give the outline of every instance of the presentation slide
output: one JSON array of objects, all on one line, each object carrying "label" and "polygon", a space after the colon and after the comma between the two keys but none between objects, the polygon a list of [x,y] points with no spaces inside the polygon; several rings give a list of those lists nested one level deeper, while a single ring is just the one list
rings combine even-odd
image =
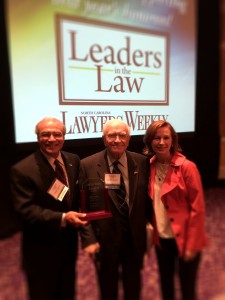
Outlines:
[{"label": "presentation slide", "polygon": [[157,120],[169,120],[179,133],[194,132],[195,128],[196,51],[196,5],[194,0],[118,0],[114,1],[100,0],[40,0],[36,1],[24,0],[7,0],[6,11],[8,46],[16,143],[36,142],[34,128],[37,122],[47,116],[53,116],[63,121],[67,129],[66,140],[97,138],[101,137],[103,124],[112,118],[121,118],[131,126],[131,136],[143,135],[150,124]]}]

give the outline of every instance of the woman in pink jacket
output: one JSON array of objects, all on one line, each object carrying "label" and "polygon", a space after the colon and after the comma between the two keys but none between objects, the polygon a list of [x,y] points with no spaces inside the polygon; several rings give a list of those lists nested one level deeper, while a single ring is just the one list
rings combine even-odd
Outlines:
[{"label": "woman in pink jacket", "polygon": [[162,296],[164,300],[171,300],[175,299],[175,293],[174,278],[177,271],[180,282],[182,297],[183,300],[196,300],[196,285],[197,273],[200,261],[201,251],[207,244],[207,240],[205,232],[205,209],[203,189],[199,172],[195,164],[180,153],[181,149],[178,143],[178,137],[176,132],[169,122],[160,120],[152,123],[146,131],[144,138],[145,147],[144,152],[147,155],[155,154],[150,160],[151,166],[149,185],[149,196],[153,199],[154,217],[154,239],[157,258],[159,268]]}]

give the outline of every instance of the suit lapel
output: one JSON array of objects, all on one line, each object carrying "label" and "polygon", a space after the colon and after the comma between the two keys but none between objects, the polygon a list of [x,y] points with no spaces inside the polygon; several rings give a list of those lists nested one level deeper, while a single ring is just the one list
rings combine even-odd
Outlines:
[{"label": "suit lapel", "polygon": [[[46,158],[41,152],[42,151],[37,151],[35,154],[35,158],[36,162],[41,174],[40,173],[41,178],[45,178],[44,183],[43,189],[47,191],[50,187],[56,177],[55,171],[54,170]],[[75,167],[73,162],[68,154],[62,151],[61,153],[67,173],[68,180],[70,189],[70,198],[73,199],[74,195],[75,174]]]},{"label": "suit lapel", "polygon": [[97,162],[97,173],[101,181],[104,183],[105,178],[105,174],[110,172],[107,159],[107,152],[104,150],[102,153],[102,154],[99,158]]},{"label": "suit lapel", "polygon": [[[104,184],[105,179],[105,175],[106,173],[110,173],[110,171],[107,158],[107,151],[105,150],[103,150],[99,157],[98,161],[97,162],[97,173],[99,177],[103,184]],[[117,200],[117,196],[114,191],[115,190],[109,189],[108,188],[108,192],[109,196],[116,207],[119,211],[119,204]]]},{"label": "suit lapel", "polygon": [[[99,157],[96,164],[97,168],[97,173],[101,182],[102,182],[104,186],[105,183],[105,175],[106,173],[110,173],[110,171],[107,158],[107,151],[105,150],[103,150]],[[114,204],[119,211],[119,205],[117,199],[117,197],[114,191],[115,190],[108,189],[108,194]]]},{"label": "suit lapel", "polygon": [[[138,169],[138,167],[135,161],[132,156],[129,152],[126,152],[127,158],[128,175],[129,181],[129,213],[131,212],[135,199],[137,188],[139,174]],[[109,190],[109,194],[112,199],[112,200],[118,209],[119,210],[118,204],[117,197],[114,191],[113,190]]]},{"label": "suit lapel", "polygon": [[70,188],[74,183],[75,165],[74,167],[73,163],[70,158],[65,152],[61,152],[64,163],[66,170],[69,183]]},{"label": "suit lapel", "polygon": [[138,179],[139,176],[138,167],[136,163],[128,151],[127,153],[127,160],[128,168],[129,186],[129,211],[131,211],[133,206],[137,189]]},{"label": "suit lapel", "polygon": [[45,178],[45,182],[51,184],[54,179],[55,175],[55,173],[52,167],[49,163],[47,159],[45,157],[41,152],[42,151],[37,151],[35,154],[35,159],[37,163],[37,165],[41,174],[40,176],[43,178]]},{"label": "suit lapel", "polygon": [[[126,152],[127,158],[128,169],[129,185],[129,210],[130,212],[133,206],[136,193],[139,174],[138,173],[138,167],[136,163],[129,152]],[[110,173],[110,172],[107,159],[107,153],[105,149],[100,156],[96,164],[97,164],[97,173],[101,181],[104,183],[105,175],[105,173]],[[114,191],[109,189],[108,191],[110,197],[119,211],[117,197]]]},{"label": "suit lapel", "polygon": [[69,155],[63,151],[61,151],[61,154],[63,159],[67,174],[68,181],[69,185],[70,193],[70,205],[71,207],[72,200],[74,196],[74,185],[76,184],[75,179],[75,173],[76,173],[74,164]]}]

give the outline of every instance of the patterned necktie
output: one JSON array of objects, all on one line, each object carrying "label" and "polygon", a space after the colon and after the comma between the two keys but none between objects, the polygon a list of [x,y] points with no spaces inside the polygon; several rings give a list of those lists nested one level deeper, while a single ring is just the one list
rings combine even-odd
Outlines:
[{"label": "patterned necktie", "polygon": [[116,174],[120,174],[120,188],[114,190],[117,195],[117,197],[119,205],[120,212],[123,218],[122,219],[123,228],[126,230],[128,227],[129,217],[129,208],[127,203],[125,199],[126,195],[125,185],[124,182],[122,174],[118,166],[119,162],[118,161],[114,161],[113,164],[113,169],[112,173]]},{"label": "patterned necktie", "polygon": [[[55,166],[55,170],[57,179],[59,179],[64,185],[68,186],[68,184],[65,173],[62,166],[61,166],[60,162],[56,159],[54,162]],[[70,195],[69,194],[69,190],[68,190],[65,195],[64,198],[65,198],[67,203],[69,204]]]}]

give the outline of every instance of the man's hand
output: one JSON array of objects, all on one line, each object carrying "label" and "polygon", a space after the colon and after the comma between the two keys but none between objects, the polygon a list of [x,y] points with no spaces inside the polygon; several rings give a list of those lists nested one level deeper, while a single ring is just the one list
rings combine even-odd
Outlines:
[{"label": "man's hand", "polygon": [[83,249],[84,251],[84,252],[88,253],[91,258],[94,259],[96,258],[96,254],[98,254],[100,250],[100,246],[99,243],[93,243],[95,244],[91,244]]},{"label": "man's hand", "polygon": [[83,226],[87,224],[87,221],[82,221],[82,217],[83,218],[87,215],[84,213],[80,213],[72,211],[68,211],[70,212],[65,213],[65,221],[70,224],[76,227],[78,227]]}]

